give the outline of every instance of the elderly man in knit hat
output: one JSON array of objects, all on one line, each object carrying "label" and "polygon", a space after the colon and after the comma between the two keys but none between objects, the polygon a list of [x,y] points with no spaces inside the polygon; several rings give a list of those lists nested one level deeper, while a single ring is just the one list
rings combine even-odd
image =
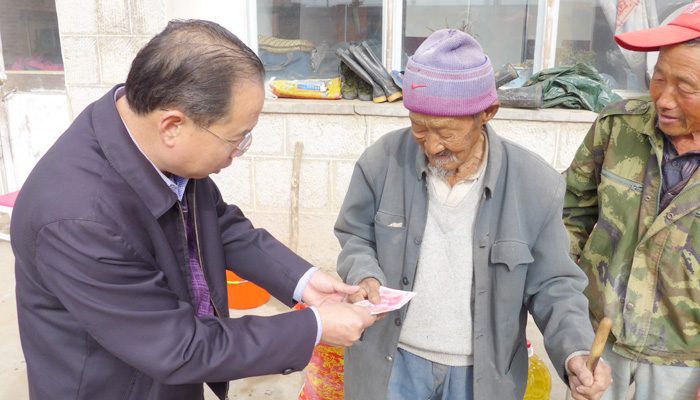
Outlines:
[{"label": "elderly man in knit hat", "polygon": [[614,321],[603,356],[613,369],[614,382],[603,399],[625,400],[631,383],[635,381],[635,399],[674,400],[700,399],[700,229],[700,59],[700,1],[696,1],[666,26],[616,35],[615,39],[620,46],[633,51],[660,51],[650,84],[650,97],[627,99],[609,106],[601,112],[578,150],[570,167],[565,173],[567,192],[565,197],[564,220],[571,239],[571,252],[591,282],[585,292],[590,301],[590,319],[595,327],[604,316]]},{"label": "elderly man in knit hat", "polygon": [[561,217],[565,184],[561,176],[543,160],[519,146],[500,138],[488,123],[499,109],[491,62],[471,35],[455,30],[439,30],[426,39],[407,63],[404,79],[404,105],[410,112],[411,127],[389,133],[370,146],[358,161],[334,231],[342,247],[337,271],[345,281],[362,287],[349,301],[368,300],[379,303],[379,286],[418,292],[407,307],[391,312],[364,332],[363,338],[347,350],[345,362],[345,392],[347,400],[406,399],[468,399],[491,400],[523,399],[528,372],[528,354],[525,334],[528,310],[543,333],[545,346],[559,376],[570,383],[576,399],[598,399],[610,382],[610,368],[601,361],[593,374],[584,367],[594,334],[588,319],[588,303],[582,291],[588,281],[568,256],[569,242]]}]

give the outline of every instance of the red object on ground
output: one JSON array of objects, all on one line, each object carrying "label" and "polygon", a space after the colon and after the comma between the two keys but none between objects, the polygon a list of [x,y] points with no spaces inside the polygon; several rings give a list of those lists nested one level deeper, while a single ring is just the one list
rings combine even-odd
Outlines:
[{"label": "red object on ground", "polygon": [[[299,395],[299,400],[344,400],[344,349],[334,347],[319,343],[314,349],[309,363],[305,369],[305,381],[303,386]],[[307,307],[298,303],[294,308],[300,310]]]}]

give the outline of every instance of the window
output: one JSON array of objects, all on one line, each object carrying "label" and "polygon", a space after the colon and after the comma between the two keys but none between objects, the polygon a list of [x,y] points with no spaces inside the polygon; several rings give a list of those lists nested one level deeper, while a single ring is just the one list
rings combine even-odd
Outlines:
[{"label": "window", "polygon": [[485,0],[475,1],[443,0],[439,1],[425,0],[404,0],[405,15],[403,20],[402,37],[403,48],[400,65],[404,68],[409,56],[413,55],[418,46],[434,31],[447,28],[457,29],[467,32],[477,40],[491,60],[495,70],[508,63],[531,71],[534,57],[537,14],[537,2],[528,0]]},{"label": "window", "polygon": [[63,79],[63,64],[59,36],[58,24],[54,0],[0,0],[0,38],[2,45],[2,55],[3,67],[9,82],[15,82],[16,86],[64,86]]},{"label": "window", "polygon": [[506,63],[514,64],[524,78],[544,68],[582,63],[596,68],[613,89],[638,91],[647,89],[648,73],[655,61],[654,55],[623,50],[613,41],[615,33],[644,29],[668,22],[692,2],[688,0],[659,0],[647,2],[619,1],[620,5],[628,7],[618,12],[618,1],[570,0],[547,1],[543,0],[257,0],[257,23],[260,55],[269,75],[282,79],[337,76],[338,60],[334,53],[336,48],[365,40],[388,69],[404,69],[408,58],[433,31],[445,28],[459,29],[468,32],[478,40],[497,70]]},{"label": "window", "polygon": [[274,76],[278,79],[323,78],[337,77],[340,60],[335,54],[336,49],[366,41],[381,60],[382,44],[382,0],[257,0],[258,53],[265,66],[268,77]]}]

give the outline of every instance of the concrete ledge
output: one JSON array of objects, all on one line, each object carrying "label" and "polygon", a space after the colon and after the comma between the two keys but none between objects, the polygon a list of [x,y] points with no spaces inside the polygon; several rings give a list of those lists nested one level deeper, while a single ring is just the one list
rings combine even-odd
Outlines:
[{"label": "concrete ledge", "polygon": [[[391,103],[375,103],[356,100],[324,100],[279,98],[281,99],[266,99],[262,111],[263,113],[278,114],[311,114],[334,115],[355,115],[401,117],[408,117],[408,111],[404,108],[402,100]],[[538,109],[534,110],[510,108],[501,108],[495,119],[552,122],[580,122],[591,123],[595,120],[597,113],[584,110],[554,109]]]}]

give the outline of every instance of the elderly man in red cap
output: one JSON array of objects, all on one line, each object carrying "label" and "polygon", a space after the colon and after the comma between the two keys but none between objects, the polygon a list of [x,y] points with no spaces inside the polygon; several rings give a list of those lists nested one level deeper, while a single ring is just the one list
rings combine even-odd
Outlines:
[{"label": "elderly man in red cap", "polygon": [[488,123],[499,109],[491,62],[475,39],[458,30],[439,30],[426,39],[407,63],[403,88],[405,107],[409,110],[411,127],[388,133],[367,149],[357,162],[335,229],[342,247],[338,262],[338,274],[348,283],[359,284],[361,291],[349,299],[379,302],[379,285],[418,293],[405,308],[393,311],[365,332],[363,338],[347,350],[345,362],[345,395],[348,400],[416,399],[505,400],[523,398],[528,378],[528,362],[525,332],[528,310],[542,332],[547,351],[560,377],[570,382],[576,399],[598,399],[610,382],[610,368],[602,361],[591,375],[584,364],[593,340],[583,289],[587,279],[568,256],[569,241],[560,215],[565,187],[564,179],[543,160],[519,146],[500,138]]},{"label": "elderly man in red cap", "polygon": [[650,82],[650,97],[623,100],[604,109],[590,130],[565,175],[567,183],[564,218],[571,240],[571,253],[591,281],[585,292],[590,301],[590,315],[594,328],[605,316],[614,320],[603,357],[611,365],[614,383],[602,398],[609,400],[625,400],[631,383],[635,382],[635,400],[683,400],[700,399],[700,240],[700,70],[700,1],[696,1],[667,26],[616,35],[615,39],[620,46],[635,51],[661,51]]}]

